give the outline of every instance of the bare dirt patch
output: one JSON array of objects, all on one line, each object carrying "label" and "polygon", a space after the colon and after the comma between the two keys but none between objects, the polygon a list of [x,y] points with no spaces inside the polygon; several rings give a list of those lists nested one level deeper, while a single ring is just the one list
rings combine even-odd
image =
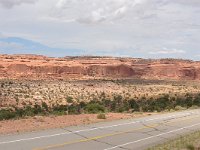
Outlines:
[{"label": "bare dirt patch", "polygon": [[102,120],[103,119],[97,119],[97,114],[87,114],[75,115],[55,116],[50,116],[46,117],[44,116],[40,116],[32,117],[24,119],[14,120],[1,121],[0,124],[0,134],[9,134],[25,132],[32,131],[49,129],[56,128],[60,128],[64,127],[81,125],[99,122],[106,121],[116,120],[123,119],[127,119],[141,117],[149,115],[153,115],[151,114],[153,113],[128,114],[130,113],[110,113],[106,114],[106,119]]}]

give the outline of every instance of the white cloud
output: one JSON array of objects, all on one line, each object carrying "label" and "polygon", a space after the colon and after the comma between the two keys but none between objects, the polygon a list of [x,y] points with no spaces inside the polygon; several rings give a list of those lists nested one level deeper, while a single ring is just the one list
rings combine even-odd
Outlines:
[{"label": "white cloud", "polygon": [[147,0],[103,0],[105,1],[99,0],[59,0],[56,5],[52,14],[51,17],[59,17],[63,20],[75,20],[81,23],[89,24],[93,24],[104,22],[111,22],[114,20],[120,19],[127,15],[134,7],[145,2]]},{"label": "white cloud", "polygon": [[36,2],[38,0],[0,0],[0,4],[4,7],[7,8],[11,8],[16,5],[19,5],[25,3],[30,3],[28,4]]},{"label": "white cloud", "polygon": [[24,3],[27,4],[35,3],[37,0],[0,0],[0,3],[3,7],[7,8],[11,8],[16,5],[20,5]]},{"label": "white cloud", "polygon": [[152,51],[148,53],[151,54],[156,55],[161,54],[184,54],[187,52],[183,50],[173,49],[168,49],[164,48],[163,50],[156,51]]},{"label": "white cloud", "polygon": [[156,16],[155,14],[159,12],[161,9],[161,7],[169,5],[180,4],[186,6],[200,6],[200,1],[198,0],[143,0],[90,0],[60,0],[56,3],[55,7],[53,7],[51,15],[52,18],[59,18],[63,21],[67,20],[67,23],[69,20],[73,21],[77,21],[81,23],[88,24],[96,24],[104,22],[105,23],[113,23],[113,21],[125,18],[134,20],[140,18],[138,19],[143,19]]},{"label": "white cloud", "polygon": [[[33,0],[0,0],[0,5],[11,9],[0,9],[0,32],[7,36],[15,36],[37,41],[48,46],[69,49],[83,49],[88,53],[94,55],[98,53],[121,54],[129,55],[135,57],[156,57],[168,55],[167,56],[178,57],[176,56],[194,57],[200,48],[200,0],[38,0],[36,4]],[[35,3],[31,5],[23,5],[26,3]],[[167,47],[169,49],[163,49],[163,47]]]},{"label": "white cloud", "polygon": [[0,38],[3,38],[4,36],[0,31]]},{"label": "white cloud", "polygon": [[198,0],[174,0],[176,1],[166,0],[169,2],[173,3],[174,2],[180,4],[187,5],[188,7],[188,5],[192,6],[196,6],[199,7],[200,3],[200,1]]}]

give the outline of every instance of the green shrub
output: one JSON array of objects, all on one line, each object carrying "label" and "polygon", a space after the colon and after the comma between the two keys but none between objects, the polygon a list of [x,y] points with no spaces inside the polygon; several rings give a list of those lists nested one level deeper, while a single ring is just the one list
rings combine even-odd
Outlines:
[{"label": "green shrub", "polygon": [[80,109],[82,108],[78,105],[72,105],[68,106],[68,113],[71,114],[80,114]]},{"label": "green shrub", "polygon": [[0,111],[0,120],[6,120],[10,119],[15,118],[15,112],[11,110],[7,110],[3,109],[1,110]]},{"label": "green shrub", "polygon": [[35,104],[33,110],[34,110],[34,114],[39,114],[43,113],[43,110],[41,106],[37,104]]},{"label": "green shrub", "polygon": [[192,145],[187,145],[187,149],[190,150],[194,150],[196,148]]},{"label": "green shrub", "polygon": [[137,100],[137,101],[133,99],[126,99],[120,95],[115,95],[113,99],[111,100],[104,97],[103,98],[99,100],[96,98],[88,103],[84,102],[80,102],[79,104],[73,103],[73,98],[71,97],[67,97],[66,99],[70,105],[60,105],[58,104],[52,107],[50,107],[44,102],[42,102],[41,106],[37,104],[34,105],[34,107],[28,106],[24,105],[26,106],[22,109],[23,108],[15,108],[15,110],[9,109],[4,109],[0,110],[0,120],[7,119],[24,117],[25,116],[32,116],[40,114],[44,115],[49,114],[61,115],[70,114],[80,114],[84,112],[89,113],[97,114],[100,113],[104,113],[105,111],[112,112],[126,112],[130,111],[135,112],[139,111],[144,112],[155,112],[155,111],[159,112],[161,111],[184,110],[188,108],[195,109],[200,107],[200,94],[187,94],[183,96],[170,97],[169,95],[163,95],[157,98],[149,98],[143,97]]},{"label": "green shrub", "polygon": [[49,109],[47,104],[44,102],[42,102],[42,108],[46,110],[47,112],[48,110]]},{"label": "green shrub", "polygon": [[73,97],[69,96],[66,98],[67,103],[73,103]]},{"label": "green shrub", "polygon": [[194,98],[193,102],[193,106],[194,105],[200,106],[200,94],[199,94]]},{"label": "green shrub", "polygon": [[36,113],[35,109],[30,106],[25,106],[27,107],[23,110],[22,114],[23,112],[23,116],[34,116],[35,114],[39,114],[37,113]]},{"label": "green shrub", "polygon": [[182,110],[186,110],[187,108],[180,106],[176,106],[175,109],[177,111]]},{"label": "green shrub", "polygon": [[81,101],[79,105],[81,107],[79,108],[83,108],[86,107],[86,103],[82,101]]},{"label": "green shrub", "polygon": [[106,119],[106,115],[102,113],[97,115],[97,119]]},{"label": "green shrub", "polygon": [[117,105],[115,101],[111,101],[110,107],[110,111],[115,112],[116,110]]},{"label": "green shrub", "polygon": [[195,105],[194,104],[191,108],[190,106],[190,109],[199,109],[199,106]]},{"label": "green shrub", "polygon": [[139,111],[139,106],[137,102],[133,99],[129,100],[129,105],[132,110],[133,108],[133,111]]},{"label": "green shrub", "polygon": [[61,111],[59,112],[64,111],[68,111],[68,105],[55,105],[57,106],[53,106],[52,110],[55,111]]},{"label": "green shrub", "polygon": [[68,114],[64,111],[53,111],[52,114],[55,115],[59,116],[66,115]]},{"label": "green shrub", "polygon": [[15,108],[15,113],[17,118],[20,118],[24,116],[24,110],[20,108]]},{"label": "green shrub", "polygon": [[110,110],[111,110],[111,104],[113,102],[109,99],[103,99],[102,102],[104,106]]},{"label": "green shrub", "polygon": [[88,105],[87,103],[85,110],[89,113],[93,113],[93,114],[97,113],[101,113],[105,112],[105,107],[97,103],[89,103]]}]

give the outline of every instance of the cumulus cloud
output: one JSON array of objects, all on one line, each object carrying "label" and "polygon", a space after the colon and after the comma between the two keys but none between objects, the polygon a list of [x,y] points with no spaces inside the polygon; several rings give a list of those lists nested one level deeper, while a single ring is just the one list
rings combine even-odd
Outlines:
[{"label": "cumulus cloud", "polygon": [[128,14],[134,7],[141,4],[145,2],[147,0],[103,0],[105,1],[99,0],[59,0],[56,5],[56,7],[52,16],[53,17],[59,17],[63,19],[70,20],[75,20],[81,23],[91,24],[94,23],[100,23],[105,21],[112,22],[113,20],[117,20],[122,18]]},{"label": "cumulus cloud", "polygon": [[30,3],[28,4],[36,2],[36,0],[0,0],[0,4],[4,7],[7,8],[11,8],[16,5],[19,5],[25,3]]},{"label": "cumulus cloud", "polygon": [[156,11],[160,10],[162,6],[164,6],[172,4],[179,4],[187,6],[200,6],[200,1],[198,0],[143,0],[90,0],[59,0],[56,4],[51,15],[51,17],[52,17],[63,20],[68,22],[69,20],[73,21],[77,21],[81,23],[90,24],[95,24],[105,22],[109,22],[113,23],[116,19],[117,20],[125,18],[134,20],[135,19],[148,19],[152,17],[156,17]]},{"label": "cumulus cloud", "polygon": [[[0,9],[0,21],[0,32],[6,35],[26,38],[40,42],[51,47],[54,47],[70,49],[84,49],[87,54],[114,54],[115,53],[127,55],[135,57],[154,57],[156,58],[160,56],[176,57],[180,56],[190,57],[188,56],[194,57],[200,47],[199,45],[200,41],[200,13],[200,0],[40,0],[34,5],[22,5],[13,9]],[[25,3],[32,3],[36,0],[0,0],[0,5],[8,8]],[[77,45],[69,41],[78,41]],[[162,47],[167,47],[166,49]]]},{"label": "cumulus cloud", "polygon": [[65,22],[72,21],[77,21],[81,23],[88,24],[95,24],[104,22],[108,22],[112,23],[116,21],[117,20],[124,19],[124,18],[128,20],[129,19],[133,20],[136,19],[147,19],[156,17],[156,15],[162,8],[164,6],[177,4],[186,6],[194,6],[199,7],[200,5],[200,1],[198,0],[143,0],[91,0],[58,0],[56,4],[51,13],[51,17],[54,18],[59,19]]}]

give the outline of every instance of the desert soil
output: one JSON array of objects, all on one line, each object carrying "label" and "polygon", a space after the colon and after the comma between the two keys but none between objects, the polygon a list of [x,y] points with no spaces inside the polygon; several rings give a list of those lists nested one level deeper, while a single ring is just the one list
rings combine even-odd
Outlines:
[{"label": "desert soil", "polygon": [[55,116],[39,116],[31,117],[23,119],[15,120],[10,120],[0,121],[0,133],[1,135],[6,134],[23,133],[21,132],[35,131],[49,129],[56,128],[60,128],[72,126],[83,125],[87,124],[100,122],[105,121],[117,120],[122,119],[127,119],[141,117],[149,115],[151,115],[154,113],[129,114],[131,113],[109,113],[107,114],[106,115],[106,119],[97,119],[97,114],[87,114],[75,115]]}]

